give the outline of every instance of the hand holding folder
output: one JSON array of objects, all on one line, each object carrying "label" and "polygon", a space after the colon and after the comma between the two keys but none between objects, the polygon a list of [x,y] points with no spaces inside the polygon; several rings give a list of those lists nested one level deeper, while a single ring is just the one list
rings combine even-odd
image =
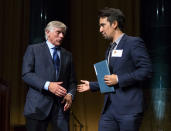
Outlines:
[{"label": "hand holding folder", "polygon": [[94,65],[95,70],[97,78],[99,84],[100,90],[101,93],[114,92],[115,91],[114,86],[110,86],[106,85],[105,81],[104,80],[104,76],[106,75],[110,75],[110,72],[108,67],[107,60],[104,60],[95,64]]}]

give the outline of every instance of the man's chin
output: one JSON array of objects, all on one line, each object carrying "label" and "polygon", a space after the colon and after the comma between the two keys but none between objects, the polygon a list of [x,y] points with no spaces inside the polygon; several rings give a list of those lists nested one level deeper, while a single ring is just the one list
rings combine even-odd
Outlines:
[{"label": "man's chin", "polygon": [[105,40],[106,38],[107,40],[110,39],[109,37],[105,36],[103,36]]},{"label": "man's chin", "polygon": [[63,41],[56,41],[55,44],[56,46],[60,46],[62,42]]}]

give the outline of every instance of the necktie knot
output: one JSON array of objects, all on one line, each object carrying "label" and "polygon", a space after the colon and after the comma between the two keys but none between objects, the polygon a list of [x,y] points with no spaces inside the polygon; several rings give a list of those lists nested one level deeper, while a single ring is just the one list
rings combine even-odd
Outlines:
[{"label": "necktie knot", "polygon": [[112,43],[110,45],[110,50],[113,50],[117,44],[116,43],[116,42]]},{"label": "necktie knot", "polygon": [[60,46],[56,46],[52,48],[54,51],[60,50]]}]

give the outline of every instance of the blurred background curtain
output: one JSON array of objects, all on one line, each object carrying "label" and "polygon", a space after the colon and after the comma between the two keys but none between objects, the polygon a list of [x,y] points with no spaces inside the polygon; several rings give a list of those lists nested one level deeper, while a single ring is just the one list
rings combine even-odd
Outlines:
[{"label": "blurred background curtain", "polygon": [[21,68],[22,58],[25,51],[25,49],[28,43],[29,35],[29,0],[1,0],[0,3],[0,56],[0,78],[4,79],[7,82],[11,92],[11,104],[9,105],[10,109],[10,121],[11,125],[16,125],[23,124],[25,123],[24,118],[22,113],[23,111],[23,107],[25,100],[26,88],[24,88],[24,85],[21,79]]},{"label": "blurred background curtain", "polygon": [[[149,14],[151,6],[155,3],[142,2],[141,0],[65,0],[61,1],[45,0],[37,0],[34,4],[33,0],[0,0],[0,5],[0,78],[6,80],[10,88],[11,99],[9,107],[10,107],[10,121],[11,127],[19,126],[25,124],[25,120],[23,116],[23,111],[27,89],[25,84],[21,79],[22,58],[28,44],[30,44],[41,41],[44,39],[43,29],[47,22],[55,19],[60,20],[67,24],[68,28],[66,39],[63,44],[63,46],[72,52],[78,81],[82,79],[86,79],[91,81],[96,80],[93,64],[104,59],[104,55],[109,42],[103,39],[99,32],[98,19],[98,10],[104,8],[105,6],[117,8],[122,10],[126,17],[126,24],[125,33],[134,36],[142,36],[145,40],[146,44],[150,44],[149,40],[145,35],[150,27],[147,27],[150,16],[146,17]],[[97,131],[98,123],[103,104],[103,94],[88,92],[80,94],[78,92],[72,107],[73,112],[83,125],[83,131]],[[155,130],[168,131],[170,130],[169,121],[170,121],[169,117],[170,111],[165,117],[165,122],[164,127],[159,124],[155,125],[154,120],[158,118],[154,116],[154,111],[148,108],[148,112],[143,122],[141,131],[150,131]],[[47,15],[46,21],[39,21],[38,17],[35,17],[36,12],[40,7],[44,10],[38,13],[42,13],[42,19]],[[151,92],[147,91],[145,95],[149,98],[148,103],[152,105],[151,99]],[[146,20],[146,24],[142,23],[144,17]],[[146,4],[150,6],[146,12]],[[162,1],[168,1],[166,0],[158,0],[155,2]],[[147,28],[144,32],[143,28]],[[147,49],[151,49],[149,45]],[[49,14],[44,14],[49,11]],[[41,24],[38,26],[35,24]]]}]

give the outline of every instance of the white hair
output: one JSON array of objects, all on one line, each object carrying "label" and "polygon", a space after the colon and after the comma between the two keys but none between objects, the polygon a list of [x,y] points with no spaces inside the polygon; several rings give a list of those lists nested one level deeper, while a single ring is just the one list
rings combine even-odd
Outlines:
[{"label": "white hair", "polygon": [[67,26],[63,23],[59,21],[52,21],[50,22],[49,22],[45,28],[45,38],[47,41],[47,37],[46,33],[47,29],[49,31],[51,31],[55,28],[64,28],[64,29],[66,33]]}]

